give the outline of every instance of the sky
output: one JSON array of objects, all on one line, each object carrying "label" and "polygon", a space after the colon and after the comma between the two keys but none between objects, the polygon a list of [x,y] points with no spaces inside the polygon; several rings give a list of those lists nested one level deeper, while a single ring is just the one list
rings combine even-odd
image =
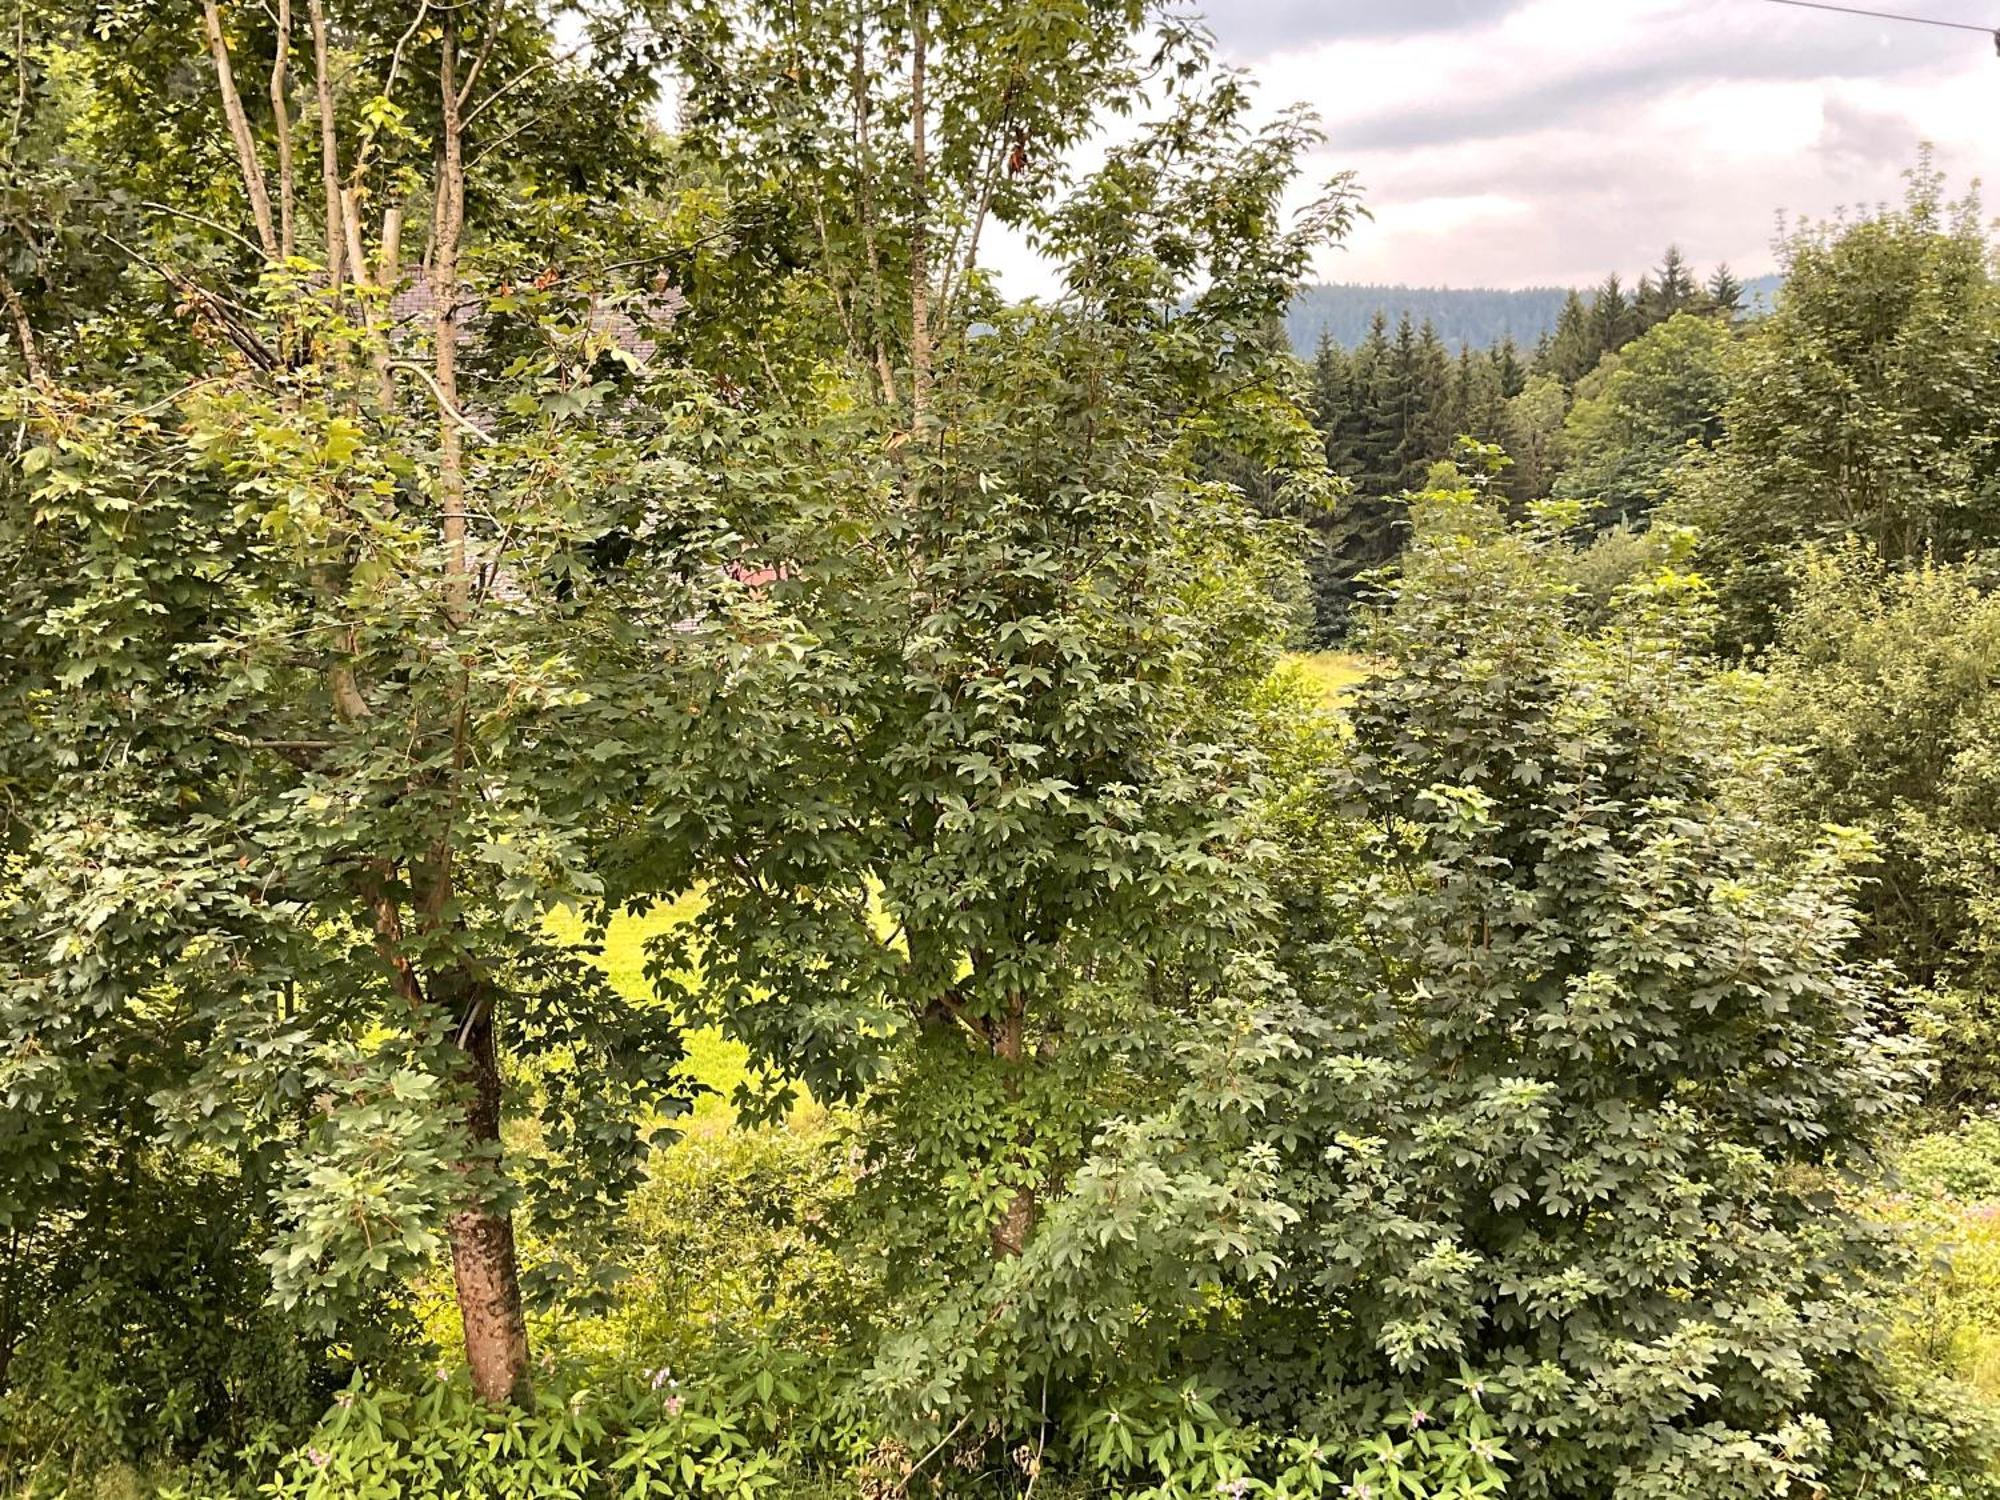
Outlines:
[{"label": "sky", "polygon": [[[1317,177],[1355,170],[1372,216],[1319,266],[1325,280],[1464,286],[1591,285],[1614,269],[1630,283],[1673,241],[1703,271],[1724,260],[1743,278],[1773,270],[1776,216],[1816,218],[1898,197],[1920,142],[1930,141],[1955,193],[2000,162],[2000,56],[1990,35],[1805,10],[1764,0],[1208,0],[1206,11],[1224,59],[1251,72],[1268,107],[1303,101],[1318,111],[1329,140],[1311,164]],[[1851,0],[1855,5],[2000,27],[2000,0]],[[1018,293],[1048,290],[1046,273],[1020,245],[999,245],[994,259],[1004,285]]]}]

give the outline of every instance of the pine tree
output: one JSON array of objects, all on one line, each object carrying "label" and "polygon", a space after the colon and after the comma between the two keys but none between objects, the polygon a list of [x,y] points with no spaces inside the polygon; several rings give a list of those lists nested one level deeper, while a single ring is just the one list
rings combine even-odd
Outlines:
[{"label": "pine tree", "polygon": [[1422,478],[1423,419],[1427,402],[1421,379],[1418,335],[1407,313],[1400,320],[1390,351],[1382,388],[1382,410],[1393,445],[1389,453],[1387,493],[1399,493]]},{"label": "pine tree", "polygon": [[1506,397],[1500,371],[1493,358],[1476,353],[1468,345],[1462,346],[1455,377],[1453,397],[1454,438],[1463,435],[1484,443],[1504,443],[1505,433]]},{"label": "pine tree", "polygon": [[1590,313],[1580,294],[1572,290],[1566,300],[1554,330],[1537,349],[1535,367],[1537,371],[1550,373],[1565,385],[1571,385],[1594,367],[1602,351],[1593,344]]},{"label": "pine tree", "polygon": [[1469,344],[1461,343],[1452,374],[1448,401],[1441,403],[1446,426],[1454,438],[1472,430],[1473,368],[1475,357]]},{"label": "pine tree", "polygon": [[1583,373],[1594,367],[1604,354],[1614,352],[1637,334],[1637,319],[1615,271],[1607,276],[1592,300],[1587,328],[1591,358]]},{"label": "pine tree", "polygon": [[1704,310],[1732,321],[1741,312],[1742,285],[1733,275],[1727,263],[1719,265],[1707,283]]},{"label": "pine tree", "polygon": [[1312,367],[1315,419],[1324,439],[1327,464],[1330,471],[1347,477],[1359,470],[1361,426],[1353,381],[1356,360],[1328,335],[1322,335]]},{"label": "pine tree", "polygon": [[1651,321],[1661,322],[1698,304],[1702,292],[1678,246],[1669,244],[1655,278],[1657,314]]},{"label": "pine tree", "polygon": [[[1501,395],[1509,400],[1519,394],[1526,383],[1527,373],[1511,335],[1487,352],[1498,377]],[[1537,355],[1532,357],[1538,357],[1541,349],[1538,344]]]},{"label": "pine tree", "polygon": [[1351,380],[1357,430],[1355,449],[1357,467],[1354,478],[1359,492],[1371,495],[1387,495],[1400,488],[1394,457],[1401,435],[1394,418],[1401,402],[1395,387],[1394,360],[1384,314],[1378,313],[1372,322],[1369,334],[1353,357]]},{"label": "pine tree", "polygon": [[1668,315],[1663,309],[1663,298],[1661,289],[1654,281],[1650,273],[1642,275],[1633,295],[1632,304],[1634,319],[1642,331],[1663,320]]},{"label": "pine tree", "polygon": [[1454,383],[1451,358],[1433,323],[1426,318],[1418,335],[1415,352],[1416,391],[1419,398],[1406,446],[1408,457],[1404,483],[1406,488],[1421,487],[1431,463],[1450,455],[1457,433],[1457,416],[1453,408]]},{"label": "pine tree", "polygon": [[1410,415],[1423,399],[1415,386],[1416,336],[1405,318],[1392,343],[1384,313],[1376,313],[1366,338],[1351,354],[1315,360],[1315,377],[1331,392],[1336,360],[1345,366],[1344,391],[1328,396],[1327,405],[1339,412],[1336,424],[1327,434],[1329,462],[1350,479],[1354,490],[1324,530],[1324,541],[1310,564],[1318,638],[1328,641],[1343,638],[1358,590],[1358,576],[1391,560],[1400,551],[1407,530],[1401,453]]}]

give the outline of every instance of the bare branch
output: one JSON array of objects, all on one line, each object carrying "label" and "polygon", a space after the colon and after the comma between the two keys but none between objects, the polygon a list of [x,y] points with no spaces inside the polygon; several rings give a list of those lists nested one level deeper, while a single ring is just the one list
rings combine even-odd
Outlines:
[{"label": "bare branch", "polygon": [[474,60],[457,92],[457,107],[463,112],[477,79],[493,50],[498,38],[505,5],[503,1],[495,7],[494,13],[487,24],[486,31]]},{"label": "bare branch", "polygon": [[203,311],[235,346],[257,367],[267,371],[277,368],[281,361],[248,323],[233,314],[227,299],[147,255],[108,231],[100,231],[107,242],[155,272],[193,305]]},{"label": "bare branch", "polygon": [[253,253],[262,253],[256,243],[236,230],[204,215],[169,205],[142,199],[138,206],[143,210],[186,220],[212,229],[233,239]]},{"label": "bare branch", "polygon": [[29,379],[38,386],[47,384],[46,371],[40,359],[37,343],[23,303],[13,283],[4,271],[0,269],[0,302],[4,302],[11,319]]},{"label": "bare branch", "polygon": [[342,283],[344,217],[340,189],[339,153],[329,68],[329,41],[322,0],[309,0],[309,13],[315,53],[315,86],[321,141],[327,270],[329,285],[337,290]]},{"label": "bare branch", "polygon": [[[496,441],[493,436],[475,424],[449,399],[437,378],[420,364],[410,361],[396,360],[390,362],[393,368],[415,374],[431,391],[439,406],[441,412],[457,429],[488,443]],[[462,520],[462,506],[459,511]]]},{"label": "bare branch", "polygon": [[292,25],[290,0],[277,0],[276,19],[276,47],[269,88],[275,119],[279,173],[280,254],[288,259],[295,253],[295,177],[287,87],[287,77]]},{"label": "bare branch", "polygon": [[531,79],[574,59],[583,50],[580,45],[539,60],[513,76],[464,112],[461,124],[469,127],[484,111]]},{"label": "bare branch", "polygon": [[214,65],[225,118],[235,145],[260,244],[267,259],[275,259],[278,253],[267,186],[252,132],[236,88],[217,0],[203,0],[204,28]]}]

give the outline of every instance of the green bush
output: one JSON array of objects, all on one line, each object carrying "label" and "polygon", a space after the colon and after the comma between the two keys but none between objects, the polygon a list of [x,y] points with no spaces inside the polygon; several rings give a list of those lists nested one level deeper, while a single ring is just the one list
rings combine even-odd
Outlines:
[{"label": "green bush", "polygon": [[748,1364],[708,1381],[685,1381],[663,1370],[639,1370],[577,1382],[549,1378],[526,1405],[496,1407],[477,1400],[464,1379],[442,1370],[421,1384],[378,1386],[358,1381],[336,1394],[325,1415],[304,1440],[276,1455],[249,1455],[244,1477],[210,1479],[192,1475],[159,1491],[163,1500],[228,1500],[253,1492],[270,1500],[350,1500],[363,1496],[418,1500],[642,1500],[695,1495],[739,1500],[800,1494],[817,1486],[830,1435],[800,1404],[799,1371],[780,1364]]},{"label": "green bush", "polygon": [[1652,576],[1669,560],[1673,546],[1667,531],[1636,530],[1627,522],[1619,521],[1574,550],[1557,555],[1573,591],[1573,607],[1579,619],[1594,627],[1610,619],[1618,593]]},{"label": "green bush", "polygon": [[1798,568],[1797,601],[1769,663],[1766,734],[1799,748],[1801,774],[1788,788],[1786,815],[1802,834],[1831,820],[1864,829],[1872,843],[1867,898],[1861,908],[1863,936],[1873,954],[1891,962],[1916,986],[1904,1003],[1910,1026],[1931,1040],[1940,1066],[1932,1100],[1958,1109],[2000,1100],[2000,754],[2000,605],[1987,570],[1974,565],[1891,567],[1858,542],[1805,555]]},{"label": "green bush", "polygon": [[[72,1213],[49,1216],[13,1238],[0,1289],[0,1307],[12,1314],[0,1416],[0,1481],[114,1471],[121,1465],[222,1458],[268,1435],[304,1430],[348,1373],[347,1361],[268,1305],[269,1279],[256,1254],[258,1240],[241,1183],[227,1174],[192,1169],[182,1160],[170,1176],[129,1160],[92,1182]],[[388,1309],[377,1309],[378,1327],[395,1328]]]},{"label": "green bush", "polygon": [[824,1358],[853,1346],[868,1316],[872,1286],[868,1277],[837,1250],[833,1242],[848,1210],[854,1184],[840,1125],[813,1106],[803,1106],[790,1123],[747,1130],[704,1125],[655,1158],[624,1216],[620,1237],[636,1270],[620,1284],[614,1307],[603,1316],[555,1324],[544,1341],[555,1361],[578,1360],[598,1368],[633,1362],[684,1369],[708,1365],[734,1352],[775,1343]]}]

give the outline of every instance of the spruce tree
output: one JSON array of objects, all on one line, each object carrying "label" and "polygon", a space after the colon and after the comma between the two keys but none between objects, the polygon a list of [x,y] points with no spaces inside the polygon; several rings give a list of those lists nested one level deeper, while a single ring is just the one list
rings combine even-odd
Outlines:
[{"label": "spruce tree", "polygon": [[1646,273],[1641,276],[1632,298],[1633,319],[1642,331],[1660,321],[1667,315],[1663,310],[1663,298],[1661,289],[1654,281],[1650,273]]},{"label": "spruce tree", "polygon": [[1462,346],[1455,378],[1453,398],[1453,437],[1466,436],[1483,443],[1494,444],[1503,442],[1505,434],[1506,399],[1500,371],[1492,358],[1474,352],[1469,346]]},{"label": "spruce tree", "polygon": [[1432,321],[1426,318],[1418,334],[1415,353],[1415,371],[1418,400],[1413,427],[1405,445],[1410,461],[1406,466],[1404,485],[1407,489],[1420,486],[1431,463],[1449,455],[1457,432],[1457,415],[1453,407],[1454,384],[1451,358]]},{"label": "spruce tree", "polygon": [[1359,471],[1361,430],[1353,382],[1355,360],[1330,335],[1322,334],[1312,366],[1314,416],[1324,441],[1328,470],[1347,477]]},{"label": "spruce tree", "polygon": [[1669,244],[1655,278],[1657,313],[1650,322],[1660,322],[1696,305],[1700,301],[1701,290],[1690,268],[1678,246]]},{"label": "spruce tree", "polygon": [[1584,374],[1606,353],[1614,352],[1637,333],[1637,318],[1615,272],[1608,275],[1596,292],[1590,307],[1587,329],[1591,358]]},{"label": "spruce tree", "polygon": [[1395,386],[1394,355],[1387,331],[1386,315],[1377,312],[1368,336],[1354,354],[1351,379],[1357,428],[1355,481],[1361,494],[1383,495],[1395,492],[1399,488],[1395,457],[1400,438],[1394,415],[1401,406]]},{"label": "spruce tree", "polygon": [[1705,291],[1704,310],[1732,321],[1740,312],[1743,287],[1726,264],[1719,265],[1708,281]]},{"label": "spruce tree", "polygon": [[1417,331],[1407,313],[1400,319],[1385,369],[1381,390],[1382,409],[1393,444],[1389,454],[1386,493],[1399,493],[1422,476],[1423,419],[1426,408]]},{"label": "spruce tree", "polygon": [[1593,343],[1590,312],[1579,293],[1572,289],[1566,300],[1553,331],[1538,347],[1534,363],[1537,371],[1551,374],[1566,386],[1572,385],[1594,367],[1602,350]]}]

